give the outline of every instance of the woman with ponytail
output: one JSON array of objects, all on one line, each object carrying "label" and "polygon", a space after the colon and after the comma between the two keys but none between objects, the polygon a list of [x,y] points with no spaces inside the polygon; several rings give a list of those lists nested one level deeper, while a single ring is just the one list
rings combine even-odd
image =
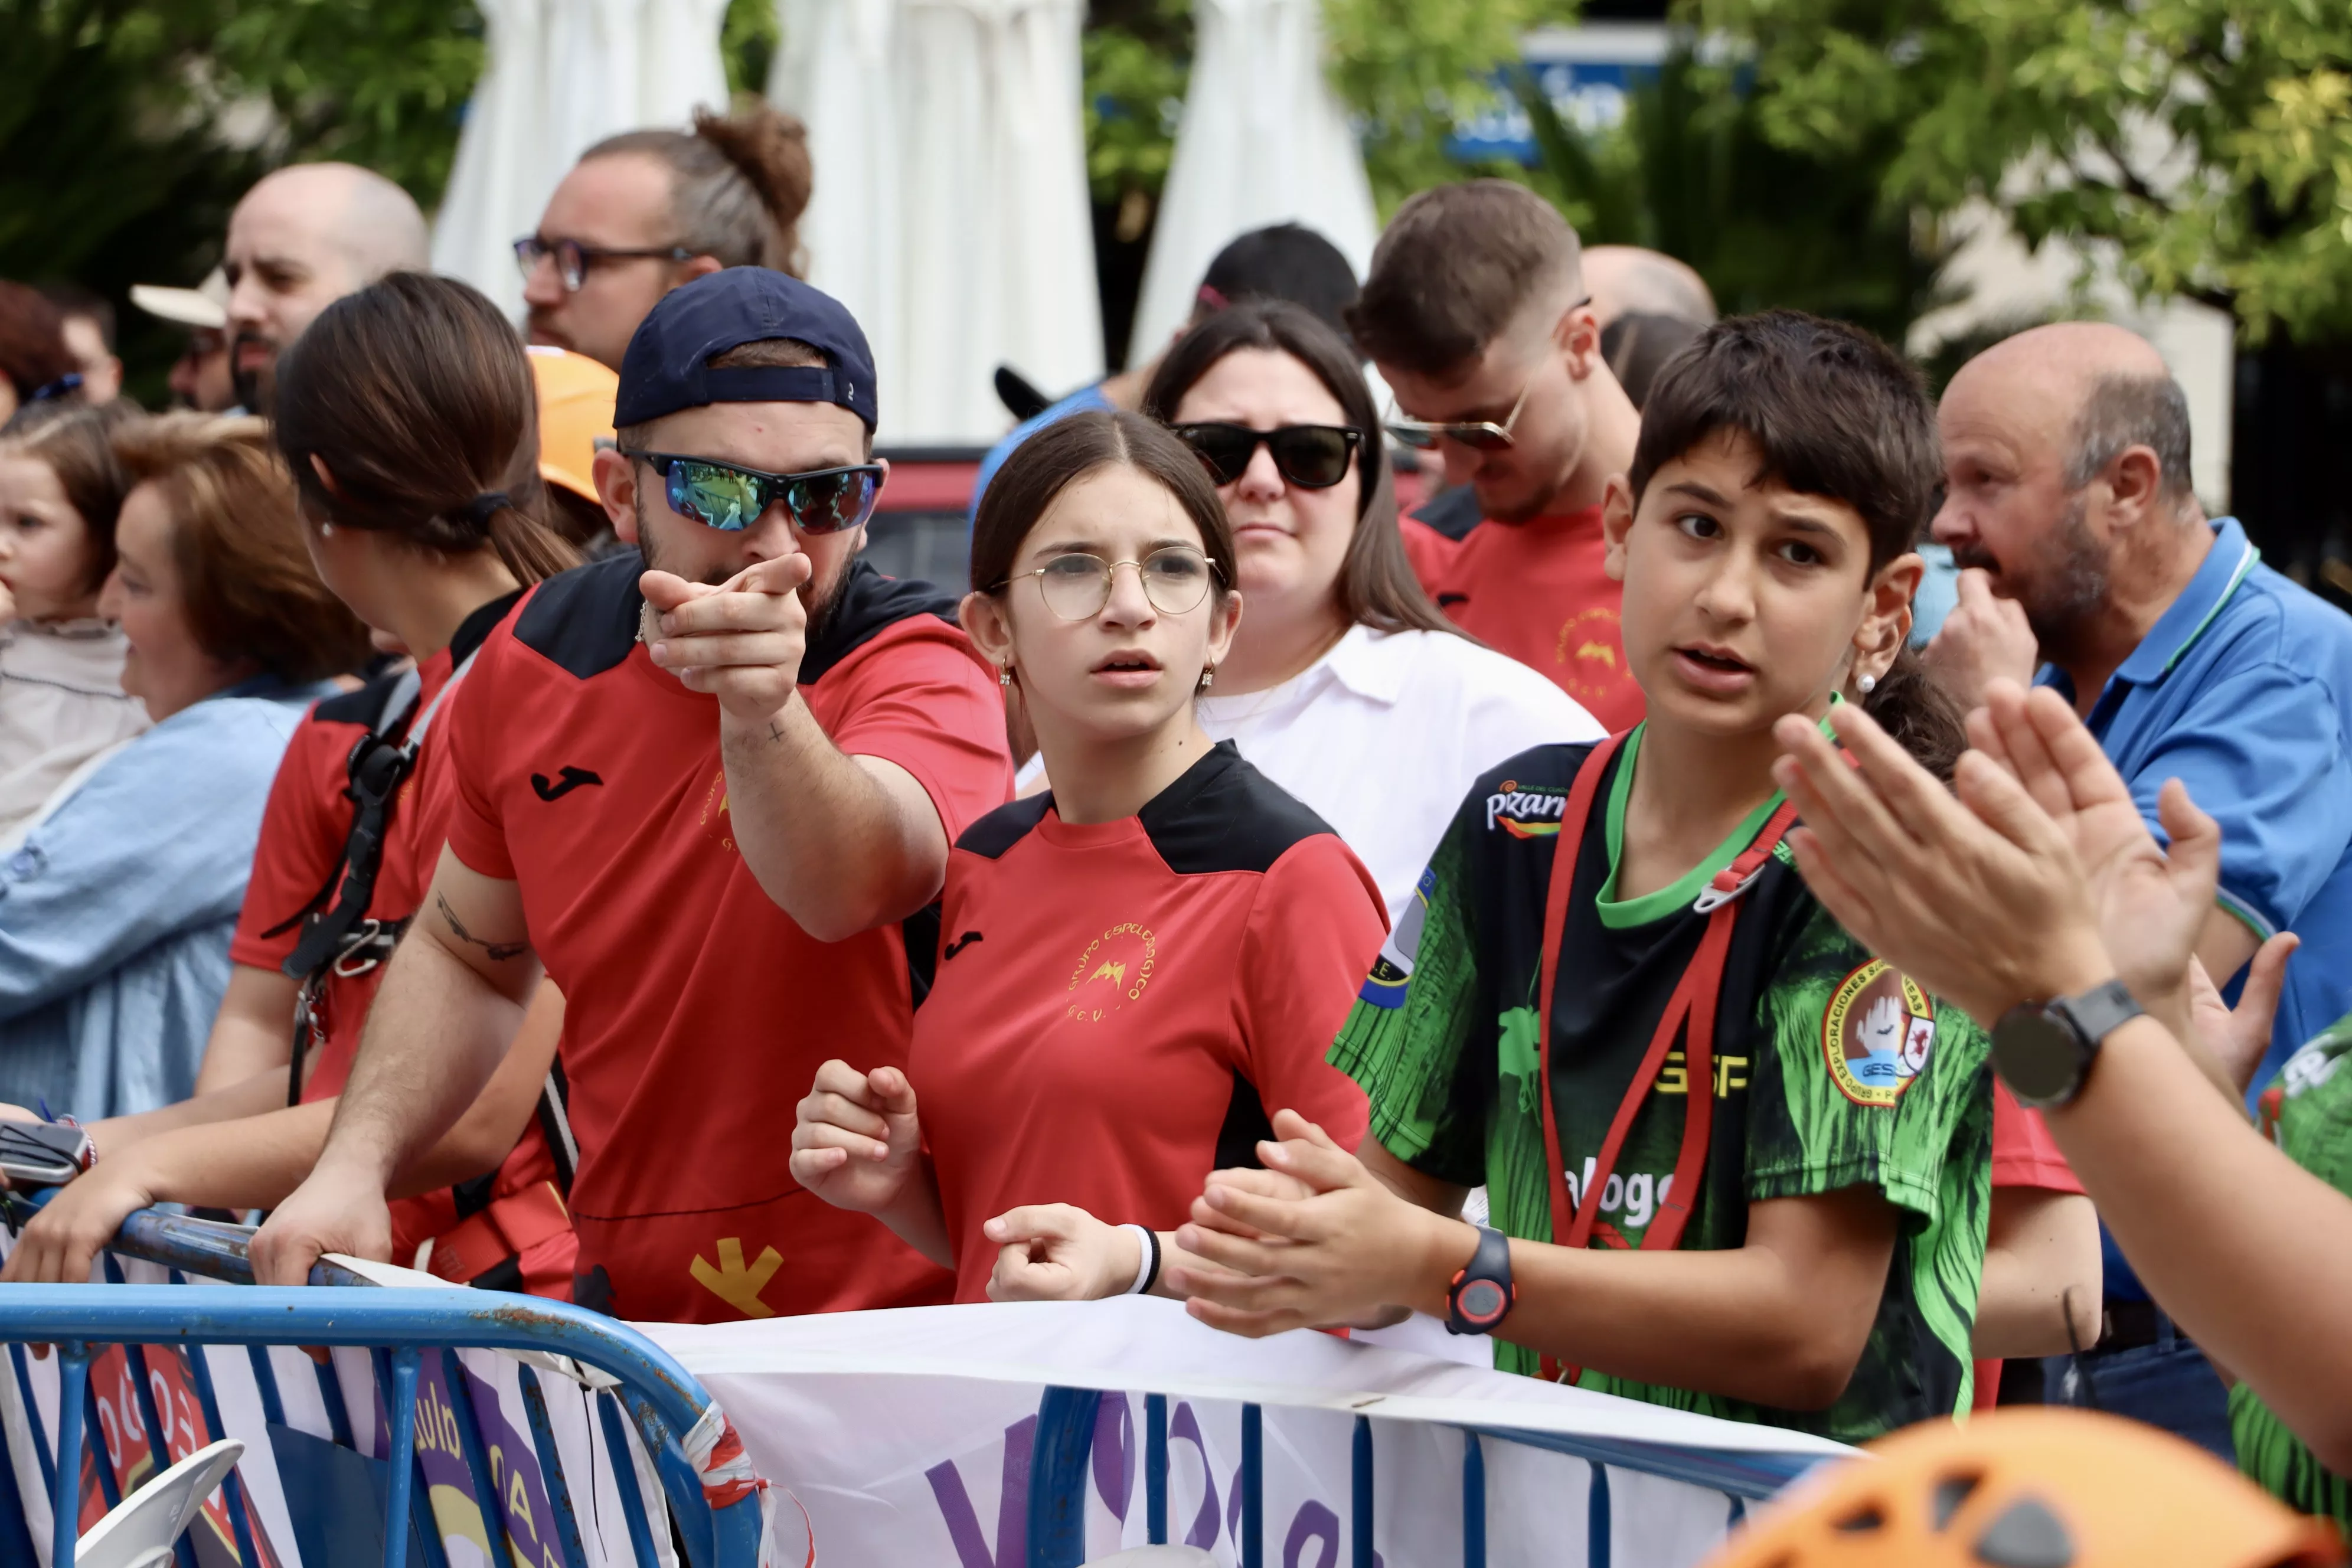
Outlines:
[{"label": "woman with ponytail", "polygon": [[[9,1279],[79,1279],[125,1214],[158,1201],[236,1209],[273,1206],[307,1174],[321,1146],[385,960],[426,887],[446,836],[437,720],[460,693],[469,657],[531,583],[573,563],[571,549],[544,523],[533,376],[512,329],[486,297],[455,280],[399,272],[329,307],[279,361],[277,445],[297,484],[302,529],[320,577],[378,637],[410,654],[415,666],[318,704],[296,731],[274,784],[232,953],[235,973],[215,1023],[195,1100],[90,1128],[105,1161],[60,1193],[8,1260]],[[539,1105],[561,1143],[561,1105],[541,1102],[561,1021],[562,997],[543,986],[504,1067],[464,1121],[404,1172],[395,1209],[397,1258],[454,1280],[568,1297],[574,1247],[557,1182],[569,1174],[531,1120]]]}]

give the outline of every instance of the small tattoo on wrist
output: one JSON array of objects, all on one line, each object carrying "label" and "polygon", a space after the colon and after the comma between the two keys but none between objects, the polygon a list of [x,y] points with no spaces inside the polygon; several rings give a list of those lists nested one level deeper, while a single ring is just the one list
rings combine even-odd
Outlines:
[{"label": "small tattoo on wrist", "polygon": [[444,894],[436,893],[436,905],[450,933],[462,942],[480,948],[493,962],[506,962],[520,956],[529,951],[529,942],[494,942],[478,938],[468,931],[457,916]]}]

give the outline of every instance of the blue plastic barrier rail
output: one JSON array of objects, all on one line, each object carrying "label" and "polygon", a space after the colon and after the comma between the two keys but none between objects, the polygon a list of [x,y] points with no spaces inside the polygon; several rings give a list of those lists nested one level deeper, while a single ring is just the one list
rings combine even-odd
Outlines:
[{"label": "blue plastic barrier rail", "polygon": [[[383,1560],[385,1568],[406,1568],[412,1521],[428,1568],[446,1568],[416,1452],[418,1381],[425,1356],[435,1356],[451,1388],[464,1386],[457,1349],[532,1352],[568,1357],[616,1381],[595,1395],[606,1445],[618,1457],[628,1453],[623,1410],[653,1458],[671,1510],[669,1521],[650,1515],[625,1463],[616,1466],[616,1485],[634,1554],[642,1568],[657,1563],[653,1530],[674,1521],[691,1568],[757,1568],[762,1526],[757,1493],[712,1509],[679,1443],[712,1405],[707,1391],[667,1352],[625,1323],[564,1302],[468,1289],[380,1290],[349,1270],[320,1265],[307,1289],[253,1286],[247,1228],[145,1210],[124,1223],[113,1252],[248,1287],[232,1290],[200,1285],[0,1285],[0,1337],[19,1363],[26,1344],[54,1345],[61,1357],[56,1458],[39,1444],[53,1513],[51,1568],[69,1568],[74,1559],[92,1353],[109,1345],[236,1346],[366,1347],[373,1354],[390,1423],[389,1490]],[[536,1371],[527,1363],[517,1369],[565,1568],[589,1568],[576,1507],[562,1476]],[[468,1399],[450,1402],[487,1541],[512,1552],[506,1517]],[[225,1489],[241,1563],[257,1563],[245,1500],[233,1476]],[[339,1443],[352,1447],[349,1416],[330,1374],[320,1384]],[[203,1355],[189,1360],[214,1436],[224,1435]],[[143,1393],[142,1415],[152,1453],[164,1452],[158,1415]],[[275,1404],[273,1381],[263,1382],[264,1408]],[[110,1470],[96,1466],[111,1504]]]},{"label": "blue plastic barrier rail", "polygon": [[[669,1353],[626,1324],[562,1302],[472,1289],[380,1289],[352,1271],[322,1264],[303,1290],[253,1287],[247,1228],[146,1210],[125,1222],[113,1252],[248,1288],[230,1290],[206,1286],[0,1286],[0,1338],[20,1360],[26,1343],[56,1344],[62,1352],[58,1454],[79,1454],[86,1438],[89,1371],[95,1348],[145,1345],[347,1346],[369,1348],[389,1421],[389,1522],[413,1519],[424,1568],[447,1568],[415,1449],[420,1369],[435,1364],[451,1391],[465,1385],[457,1349],[543,1352],[568,1357],[617,1381],[593,1396],[606,1450],[625,1457],[633,1428],[655,1464],[669,1514],[649,1507],[625,1458],[613,1468],[631,1554],[641,1568],[659,1563],[655,1539],[673,1523],[690,1568],[756,1568],[761,1543],[758,1496],[712,1510],[678,1442],[711,1405],[711,1395]],[[1486,1568],[1487,1445],[1505,1441],[1551,1449],[1590,1463],[1585,1553],[1589,1568],[1608,1568],[1612,1555],[1611,1468],[1657,1475],[1721,1493],[1727,1522],[1738,1522],[1748,1500],[1769,1497],[1817,1461],[1802,1455],[1687,1448],[1494,1427],[1464,1426],[1462,1568]],[[1041,1402],[1029,1468],[1024,1558],[1030,1568],[1076,1568],[1085,1561],[1087,1482],[1101,1393],[1049,1386]],[[547,1486],[563,1568],[589,1568],[578,1509],[563,1476],[536,1369],[516,1366],[535,1456]],[[1261,1408],[1242,1405],[1238,1525],[1234,1536],[1239,1568],[1265,1568],[1265,1443]],[[1170,1397],[1145,1394],[1141,1439],[1147,1540],[1170,1542]],[[1349,1568],[1373,1568],[1376,1424],[1356,1416],[1349,1468]],[[487,1542],[514,1548],[488,1457],[467,1398],[449,1402]],[[53,1565],[71,1564],[79,1468],[42,1453],[40,1468],[54,1506]],[[320,1368],[320,1387],[337,1444],[352,1448],[351,1420],[332,1373]],[[235,1475],[224,1489],[242,1564],[257,1564]],[[391,1568],[408,1563],[410,1531],[387,1527],[382,1561]],[[199,1355],[191,1359],[213,1436],[225,1436]],[[284,1422],[266,1361],[256,1360],[266,1415]],[[152,1450],[162,1453],[154,1410],[142,1408]],[[0,1511],[16,1494],[0,1462]]]}]

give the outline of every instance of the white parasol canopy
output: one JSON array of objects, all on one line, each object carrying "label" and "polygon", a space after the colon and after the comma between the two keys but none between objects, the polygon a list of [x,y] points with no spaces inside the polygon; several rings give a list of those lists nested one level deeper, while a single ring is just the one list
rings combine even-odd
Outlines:
[{"label": "white parasol canopy", "polygon": [[1202,272],[1223,245],[1248,230],[1291,220],[1316,230],[1335,244],[1361,278],[1379,234],[1378,217],[1354,132],[1323,70],[1321,0],[1194,0],[1196,51],[1175,148],[1146,266],[1127,363],[1138,366],[1155,355],[1189,316]]},{"label": "white parasol canopy", "polygon": [[771,75],[770,98],[805,121],[817,180],[802,230],[814,282],[845,300],[862,323],[876,352],[883,439],[898,446],[992,441],[1010,423],[992,387],[995,367],[1009,363],[1042,387],[1062,392],[1101,374],[1104,360],[1085,163],[1080,53],[1083,0],[778,0],[784,40]]},{"label": "white parasol canopy", "polygon": [[726,0],[477,0],[486,26],[487,65],[469,107],[449,185],[436,217],[432,249],[433,268],[479,288],[512,316],[522,312],[522,282],[512,254],[512,240],[535,229],[547,197],[583,150],[603,137],[646,127],[687,127],[696,108],[725,109],[729,97],[719,42]]}]

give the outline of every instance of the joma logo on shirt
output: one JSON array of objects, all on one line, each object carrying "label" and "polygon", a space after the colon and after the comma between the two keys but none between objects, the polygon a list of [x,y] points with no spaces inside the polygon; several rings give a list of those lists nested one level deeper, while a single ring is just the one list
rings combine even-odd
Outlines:
[{"label": "joma logo on shirt", "polygon": [[1123,922],[1106,931],[1085,948],[1073,970],[1066,990],[1071,994],[1065,1016],[1079,1022],[1097,1022],[1131,1002],[1139,1001],[1149,986],[1156,962],[1156,938],[1151,931],[1133,922]]},{"label": "joma logo on shirt", "polygon": [[1486,824],[1490,832],[1499,827],[1514,837],[1522,839],[1558,836],[1567,799],[1566,791],[1548,788],[1520,790],[1514,780],[1505,780],[1497,792],[1486,797]]}]

